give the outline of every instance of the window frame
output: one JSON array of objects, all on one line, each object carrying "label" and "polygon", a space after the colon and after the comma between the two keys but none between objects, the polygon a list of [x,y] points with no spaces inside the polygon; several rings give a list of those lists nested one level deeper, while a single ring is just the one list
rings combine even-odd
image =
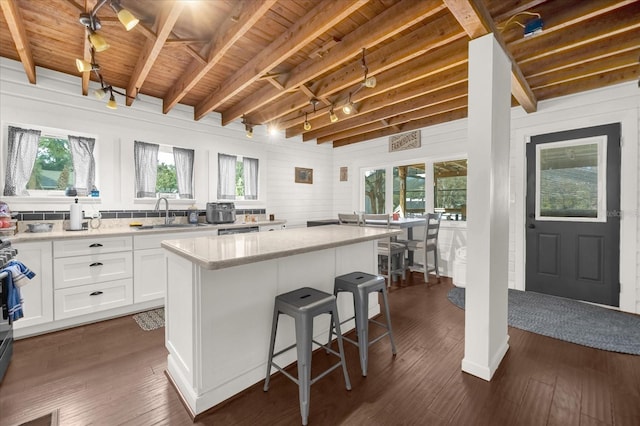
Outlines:
[{"label": "window frame", "polygon": [[[365,179],[364,175],[366,171],[378,169],[386,169],[385,200],[385,210],[391,212],[393,207],[393,168],[396,167],[425,163],[425,213],[434,211],[435,205],[435,201],[434,197],[435,193],[434,184],[434,163],[464,159],[468,161],[468,157],[467,153],[458,153],[456,154],[447,154],[446,156],[430,157],[418,157],[399,160],[391,162],[372,164],[361,166],[359,168],[358,197],[358,210],[364,212],[365,208]],[[466,222],[466,219],[458,222]]]},{"label": "window frame", "polygon": [[[51,137],[68,140],[69,135],[92,138],[96,141],[93,153],[95,164],[95,186],[100,189],[100,164],[99,160],[100,156],[100,147],[98,135],[89,133],[32,124],[10,122],[2,123],[2,151],[0,154],[0,160],[6,169],[8,157],[8,129],[10,126],[37,130],[41,131],[41,137]],[[69,204],[70,197],[65,195],[63,190],[48,191],[46,190],[28,190],[31,195],[1,196],[17,203],[22,202],[26,202],[36,204]],[[88,194],[85,196],[73,197],[82,200],[83,204],[99,204],[101,201],[101,197],[92,197]],[[0,187],[4,188],[5,181],[6,177],[3,173],[0,177]]]}]

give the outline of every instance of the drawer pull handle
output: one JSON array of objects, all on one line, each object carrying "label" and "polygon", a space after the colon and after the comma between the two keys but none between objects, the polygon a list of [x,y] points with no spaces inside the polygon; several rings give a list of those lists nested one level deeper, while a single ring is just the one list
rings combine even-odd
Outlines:
[{"label": "drawer pull handle", "polygon": [[99,243],[94,243],[89,246],[91,248],[99,247],[103,247],[103,245]]},{"label": "drawer pull handle", "polygon": [[90,267],[101,266],[104,264],[100,262],[95,262],[89,265]]},{"label": "drawer pull handle", "polygon": [[90,292],[90,296],[95,296],[103,294],[103,292],[101,291],[95,291],[91,293]]}]

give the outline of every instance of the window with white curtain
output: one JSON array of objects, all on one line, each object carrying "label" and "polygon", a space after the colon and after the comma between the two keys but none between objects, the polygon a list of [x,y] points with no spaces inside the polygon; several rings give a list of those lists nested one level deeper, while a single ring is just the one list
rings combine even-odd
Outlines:
[{"label": "window with white curtain", "polygon": [[157,144],[139,141],[134,141],[134,150],[136,186],[135,194],[136,198],[151,198],[164,197],[184,199],[194,199],[194,160],[195,154],[194,150],[166,145]]},{"label": "window with white curtain", "polygon": [[218,153],[218,188],[217,197],[221,200],[257,200],[259,191],[258,185],[259,177],[259,160],[255,158]]},{"label": "window with white curtain", "polygon": [[96,185],[95,174],[95,139],[90,137],[73,135],[69,132],[57,129],[30,129],[25,126],[7,126],[7,160],[3,196],[57,196],[64,197],[66,189],[75,189],[78,196],[87,196]]}]

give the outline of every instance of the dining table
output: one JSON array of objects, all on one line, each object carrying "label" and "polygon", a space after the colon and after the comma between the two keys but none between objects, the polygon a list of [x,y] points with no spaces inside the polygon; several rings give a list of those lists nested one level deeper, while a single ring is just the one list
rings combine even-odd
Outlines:
[{"label": "dining table", "polygon": [[[400,217],[397,219],[391,219],[389,222],[389,227],[394,228],[407,229],[407,240],[413,240],[413,228],[421,226],[424,227],[426,224],[426,217]],[[368,223],[372,225],[386,225],[386,221],[380,220],[369,220]],[[409,265],[413,265],[413,251],[409,250],[408,253],[408,261]]]}]

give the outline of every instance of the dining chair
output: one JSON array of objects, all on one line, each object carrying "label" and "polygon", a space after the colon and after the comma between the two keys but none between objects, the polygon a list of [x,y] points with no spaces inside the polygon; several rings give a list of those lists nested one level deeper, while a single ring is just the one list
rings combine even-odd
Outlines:
[{"label": "dining chair", "polygon": [[[405,253],[407,245],[393,241],[389,238],[378,240],[378,273],[387,279],[387,286],[390,286],[397,276],[401,276],[403,281],[406,278]],[[381,227],[390,228],[390,216],[386,214],[364,214],[363,218],[364,226]]]},{"label": "dining chair", "polygon": [[[423,262],[419,263],[415,262],[416,258],[414,254],[414,264],[409,266],[409,270],[413,272],[424,272],[424,282],[428,284],[428,273],[434,271],[439,283],[440,278],[438,266],[438,260],[439,256],[438,247],[438,237],[441,218],[441,213],[427,213],[426,218],[425,229],[422,240],[410,240],[406,241],[407,249],[414,252],[418,251],[422,251],[424,255]],[[431,269],[428,265],[428,253],[433,253],[434,261],[434,265]]]},{"label": "dining chair", "polygon": [[338,214],[339,224],[343,225],[360,226],[361,222],[360,219],[360,215],[356,214],[344,213],[340,213]]}]

